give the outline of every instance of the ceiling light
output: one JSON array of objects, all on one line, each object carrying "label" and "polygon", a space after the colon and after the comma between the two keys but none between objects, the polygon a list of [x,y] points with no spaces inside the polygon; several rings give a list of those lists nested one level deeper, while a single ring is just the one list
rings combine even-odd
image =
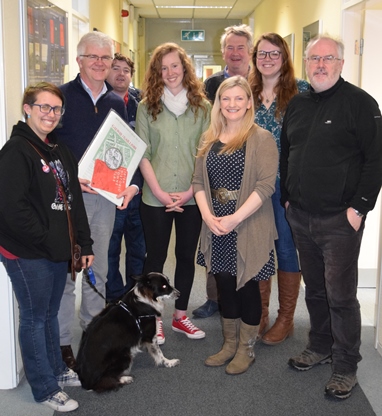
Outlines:
[{"label": "ceiling light", "polygon": [[157,9],[232,9],[232,6],[156,6]]}]

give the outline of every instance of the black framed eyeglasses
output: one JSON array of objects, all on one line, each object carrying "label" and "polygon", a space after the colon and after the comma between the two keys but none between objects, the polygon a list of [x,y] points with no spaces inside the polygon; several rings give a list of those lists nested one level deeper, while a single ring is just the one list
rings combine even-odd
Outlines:
[{"label": "black framed eyeglasses", "polygon": [[99,60],[100,60],[103,62],[108,62],[112,60],[113,58],[113,57],[105,55],[106,56],[100,56],[92,54],[87,54],[89,55],[80,55],[80,57],[85,57],[89,59],[90,61],[95,62]]},{"label": "black framed eyeglasses", "polygon": [[267,56],[268,55],[271,60],[277,60],[281,56],[281,52],[276,50],[272,51],[268,51],[270,52],[262,51],[257,51],[256,53],[256,57],[258,60],[262,60],[266,58]]},{"label": "black framed eyeglasses", "polygon": [[45,114],[48,114],[53,110],[54,115],[63,115],[65,111],[65,108],[60,106],[55,106],[53,107],[47,104],[30,104],[30,106],[36,106],[40,107],[40,111]]}]

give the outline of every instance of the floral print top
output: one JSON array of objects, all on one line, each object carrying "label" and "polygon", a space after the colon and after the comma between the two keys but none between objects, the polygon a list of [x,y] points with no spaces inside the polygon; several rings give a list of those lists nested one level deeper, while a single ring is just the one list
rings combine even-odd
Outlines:
[{"label": "floral print top", "polygon": [[[276,102],[276,98],[268,109],[267,109],[262,102],[260,106],[255,113],[255,122],[261,127],[267,130],[271,133],[274,138],[278,148],[280,154],[281,149],[280,140],[282,125],[283,121],[283,117],[277,120],[275,116]],[[297,87],[299,93],[309,90],[309,84],[306,80],[296,79]],[[280,173],[278,168],[277,178],[280,179]]]}]

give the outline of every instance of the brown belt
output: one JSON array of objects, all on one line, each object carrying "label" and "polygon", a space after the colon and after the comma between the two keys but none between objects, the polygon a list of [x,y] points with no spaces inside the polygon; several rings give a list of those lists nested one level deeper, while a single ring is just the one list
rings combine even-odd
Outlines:
[{"label": "brown belt", "polygon": [[218,188],[217,190],[213,189],[211,189],[211,196],[216,199],[222,204],[226,204],[228,201],[233,200],[238,200],[239,190],[228,190],[225,188]]}]

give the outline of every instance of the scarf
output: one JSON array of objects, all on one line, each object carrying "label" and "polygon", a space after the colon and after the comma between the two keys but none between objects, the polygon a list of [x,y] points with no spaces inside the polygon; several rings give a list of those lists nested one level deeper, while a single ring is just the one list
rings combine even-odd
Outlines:
[{"label": "scarf", "polygon": [[188,102],[187,95],[187,91],[184,87],[175,97],[165,85],[164,92],[161,98],[166,107],[177,116],[179,116],[185,112],[187,108]]}]

